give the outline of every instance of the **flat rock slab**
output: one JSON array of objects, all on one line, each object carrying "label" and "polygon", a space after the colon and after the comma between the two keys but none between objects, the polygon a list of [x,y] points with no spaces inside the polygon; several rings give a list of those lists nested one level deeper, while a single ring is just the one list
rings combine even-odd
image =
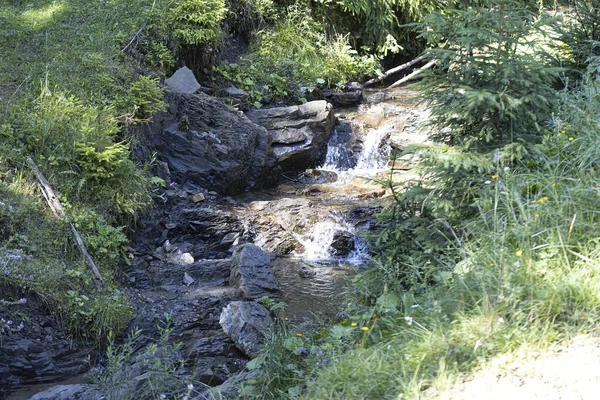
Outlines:
[{"label": "flat rock slab", "polygon": [[255,357],[262,347],[267,333],[274,328],[274,324],[273,319],[267,309],[261,305],[255,302],[234,301],[224,308],[221,314],[219,322],[225,332],[233,341],[238,349],[251,358]]},{"label": "flat rock slab", "polygon": [[92,385],[82,384],[74,384],[70,385],[57,385],[50,388],[31,397],[30,400],[83,400],[97,398],[101,398],[100,393],[97,392]]},{"label": "flat rock slab", "polygon": [[268,130],[271,137],[273,149],[279,166],[285,171],[297,171],[317,166],[325,157],[327,146],[327,142],[332,132],[335,121],[332,105],[325,100],[309,102],[300,106],[281,107],[266,109],[250,110],[246,115],[253,122],[264,127]]}]

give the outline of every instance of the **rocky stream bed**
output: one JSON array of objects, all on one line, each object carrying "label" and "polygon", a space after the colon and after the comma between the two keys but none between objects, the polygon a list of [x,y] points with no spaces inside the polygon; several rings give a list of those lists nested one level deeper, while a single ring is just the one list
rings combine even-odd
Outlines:
[{"label": "rocky stream bed", "polygon": [[[133,261],[122,268],[122,282],[136,313],[130,325],[142,330],[134,345],[140,352],[157,338],[157,327],[169,314],[173,329],[171,340],[182,343],[181,355],[185,361],[185,374],[194,374],[205,384],[219,389],[225,398],[234,397],[245,375],[244,366],[260,348],[265,332],[273,328],[273,315],[254,300],[267,296],[289,303],[285,314],[297,324],[309,324],[316,318],[333,317],[341,300],[337,297],[344,289],[344,282],[368,261],[368,247],[361,233],[378,228],[375,216],[387,197],[385,187],[363,180],[387,173],[389,149],[426,141],[416,127],[427,115],[410,98],[416,94],[408,88],[391,92],[365,92],[361,105],[337,109],[324,99],[297,106],[254,110],[242,113],[201,92],[167,91],[169,110],[155,116],[151,124],[141,129],[136,151],[141,160],[157,153],[156,173],[172,184],[154,198],[154,206],[141,220],[130,244]],[[14,400],[28,398],[38,390],[33,399],[98,399],[94,386],[76,379],[91,368],[85,357],[92,352],[92,363],[102,357],[86,346],[73,342],[61,333],[60,324],[46,315],[42,302],[30,302],[36,328],[7,337],[0,345],[0,397]],[[134,358],[125,368],[129,386],[144,380],[144,364]],[[354,86],[348,96],[338,96],[337,101],[362,101]],[[400,168],[410,175],[411,160],[404,160]],[[64,386],[38,386],[56,381]]]}]

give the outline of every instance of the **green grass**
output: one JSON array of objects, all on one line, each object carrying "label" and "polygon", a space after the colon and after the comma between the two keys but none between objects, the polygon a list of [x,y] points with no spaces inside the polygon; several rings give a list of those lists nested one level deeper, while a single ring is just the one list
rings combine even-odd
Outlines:
[{"label": "green grass", "polygon": [[[45,301],[76,337],[102,342],[106,340],[109,331],[121,331],[131,317],[131,308],[116,284],[117,265],[124,253],[125,234],[123,226],[135,219],[136,214],[146,207],[150,200],[151,178],[146,172],[148,165],[136,164],[130,156],[129,142],[132,138],[128,126],[142,105],[151,112],[162,92],[151,91],[156,82],[139,77],[153,72],[144,63],[123,49],[148,20],[154,1],[99,1],[57,0],[0,1],[0,181],[0,196],[6,205],[0,216],[3,228],[0,237],[0,250],[22,249],[33,257],[19,266],[23,276],[33,275],[32,281],[3,275],[0,280],[22,295],[34,295]],[[26,157],[32,157],[57,192],[70,219],[75,223],[107,283],[103,291],[95,292],[90,276],[70,237],[66,224],[51,217],[39,192],[32,174],[25,162]],[[136,85],[147,89],[148,94],[136,91]]]}]

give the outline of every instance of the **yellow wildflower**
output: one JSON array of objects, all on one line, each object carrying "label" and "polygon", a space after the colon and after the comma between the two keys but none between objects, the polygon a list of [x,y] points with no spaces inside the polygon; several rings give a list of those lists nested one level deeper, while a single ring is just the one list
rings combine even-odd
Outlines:
[{"label": "yellow wildflower", "polygon": [[489,265],[490,267],[494,267],[496,265],[494,263],[490,263]]},{"label": "yellow wildflower", "polygon": [[491,177],[491,179],[496,179],[500,176],[497,174],[493,174]]},{"label": "yellow wildflower", "polygon": [[536,214],[533,216],[538,217],[541,215],[536,213]]},{"label": "yellow wildflower", "polygon": [[352,327],[356,327],[357,325],[358,324],[354,322],[352,323],[351,324]]},{"label": "yellow wildflower", "polygon": [[551,186],[553,187],[556,187],[556,184],[554,183],[553,182]]},{"label": "yellow wildflower", "polygon": [[515,253],[516,256],[519,257],[522,255],[522,250],[517,250]]},{"label": "yellow wildflower", "polygon": [[287,321],[290,319],[287,317],[285,317],[284,320]]},{"label": "yellow wildflower", "polygon": [[569,141],[573,141],[575,139],[573,137],[569,137],[568,139]]},{"label": "yellow wildflower", "polygon": [[298,337],[301,337],[303,335],[300,333],[296,333],[297,338]]},{"label": "yellow wildflower", "polygon": [[364,326],[360,329],[363,331],[367,331],[370,329],[368,327]]},{"label": "yellow wildflower", "polygon": [[548,201],[550,199],[546,196],[544,196],[543,199],[544,201]]}]

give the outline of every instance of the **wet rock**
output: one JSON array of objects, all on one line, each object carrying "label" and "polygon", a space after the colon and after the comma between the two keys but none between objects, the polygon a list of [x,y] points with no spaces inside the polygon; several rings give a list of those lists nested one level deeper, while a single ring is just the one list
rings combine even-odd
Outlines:
[{"label": "wet rock", "polygon": [[338,178],[337,174],[333,171],[329,171],[313,169],[309,169],[302,173],[299,178],[300,182],[307,184],[314,184],[329,183],[336,182]]},{"label": "wet rock", "polygon": [[298,271],[298,275],[302,278],[310,278],[316,276],[316,272],[313,268],[306,266],[302,266],[300,270]]},{"label": "wet rock", "polygon": [[361,83],[357,82],[350,82],[345,85],[344,91],[349,92],[358,91],[362,91],[364,87],[363,86]]},{"label": "wet rock", "polygon": [[332,254],[335,256],[347,256],[355,247],[354,239],[353,235],[349,232],[345,231],[336,231],[333,240],[330,246]]},{"label": "wet rock", "polygon": [[264,342],[265,336],[274,327],[273,320],[268,310],[260,304],[253,302],[248,302],[236,301],[231,303],[222,311],[219,322],[226,334],[229,335],[237,347],[249,357],[254,358],[260,350]]},{"label": "wet rock", "polygon": [[192,95],[166,91],[165,100],[169,105],[169,111],[155,114],[152,123],[147,127],[142,127],[138,133],[141,144],[137,146],[142,154],[150,156],[153,152],[157,153],[158,160],[167,163],[171,178],[183,185],[191,183],[208,190],[229,194],[240,193],[248,189],[256,189],[275,185],[280,173],[275,166],[275,157],[271,148],[271,136],[265,129],[253,123],[241,113],[223,104],[215,98],[200,92]]},{"label": "wet rock", "polygon": [[256,299],[265,296],[270,296],[277,295],[279,291],[275,278],[272,266],[270,265],[271,257],[259,247],[253,244],[244,244],[236,249],[232,256],[232,261],[233,267],[231,271],[230,282],[230,286],[239,288],[246,299]]},{"label": "wet rock", "polygon": [[[18,337],[16,333],[15,335],[3,335],[2,342],[0,346],[0,398],[3,394],[3,390],[12,386],[50,382],[69,378],[84,372],[90,367],[85,358],[86,352],[71,347],[71,341],[65,338],[48,337],[48,340],[35,341],[29,338]],[[40,331],[40,335],[45,334]]]},{"label": "wet rock", "polygon": [[389,141],[391,146],[397,149],[401,150],[410,145],[428,143],[429,139],[427,134],[422,132],[413,132],[406,130],[399,131],[394,131],[390,137]]},{"label": "wet rock", "polygon": [[347,107],[357,106],[362,102],[363,98],[363,94],[362,89],[357,90],[348,91],[340,92],[325,92],[324,95],[325,99],[336,107],[340,108]]},{"label": "wet rock", "polygon": [[378,92],[368,95],[366,98],[366,102],[372,104],[376,104],[384,102],[386,99],[386,94],[383,92]]},{"label": "wet rock", "polygon": [[185,271],[183,279],[183,283],[187,286],[191,285],[195,280],[186,272]]},{"label": "wet rock", "polygon": [[372,128],[378,128],[385,119],[385,111],[383,107],[379,106],[376,106],[371,108],[366,112],[358,116],[357,116],[356,120],[360,122],[366,126]]},{"label": "wet rock", "polygon": [[99,392],[92,385],[82,384],[74,384],[70,385],[57,385],[34,395],[29,399],[32,400],[84,400],[101,397]]},{"label": "wet rock", "polygon": [[314,167],[321,163],[325,156],[327,143],[334,125],[335,119],[332,111],[333,106],[324,100],[311,102],[298,106],[251,110],[247,114],[248,118],[255,123],[267,128],[273,141],[272,147],[279,166],[285,171],[296,171]]},{"label": "wet rock", "polygon": [[178,93],[191,94],[197,91],[200,87],[200,85],[197,81],[192,71],[188,68],[184,66],[176,71],[170,78],[166,79],[165,82],[170,89]]}]

